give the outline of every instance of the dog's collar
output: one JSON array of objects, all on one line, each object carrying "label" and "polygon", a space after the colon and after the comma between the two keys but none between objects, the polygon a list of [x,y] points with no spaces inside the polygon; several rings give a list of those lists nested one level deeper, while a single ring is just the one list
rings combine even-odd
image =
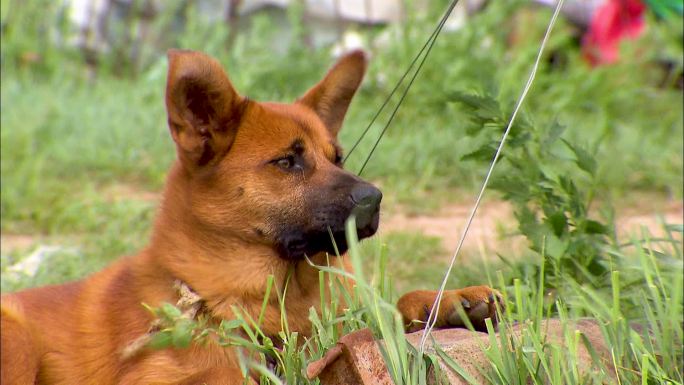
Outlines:
[{"label": "dog's collar", "polygon": [[186,282],[176,279],[173,286],[179,298],[175,306],[180,309],[184,315],[189,315],[185,318],[194,319],[204,306],[204,302],[200,295],[195,292]]},{"label": "dog's collar", "polygon": [[[178,279],[174,281],[173,286],[178,298],[175,306],[181,311],[180,318],[195,320],[199,314],[206,311],[204,300],[186,283]],[[122,359],[126,360],[138,354],[151,340],[154,334],[161,330],[162,323],[161,319],[157,318],[151,322],[147,332],[126,345],[122,351]]]}]

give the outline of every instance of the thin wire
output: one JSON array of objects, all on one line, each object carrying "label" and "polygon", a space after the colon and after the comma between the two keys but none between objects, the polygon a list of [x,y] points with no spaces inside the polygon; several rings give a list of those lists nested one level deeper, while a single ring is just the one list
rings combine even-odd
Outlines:
[{"label": "thin wire", "polygon": [[459,0],[453,0],[437,27],[433,37],[420,63],[402,94],[397,104],[391,114],[387,122],[375,142],[358,173],[359,177],[371,158],[385,133],[392,122],[399,108],[403,102],[409,90],[417,77],[434,45],[438,36],[451,13],[458,1]]},{"label": "thin wire", "polygon": [[428,337],[432,330],[436,321],[436,316],[439,312],[440,305],[446,285],[456,259],[459,253],[477,210],[492,173],[515,119],[536,75],[542,54],[561,8],[564,0],[559,0],[543,39],[534,64],[524,88],[519,98],[490,166],[473,207],[468,218],[467,222],[455,251],[451,259],[449,266],[443,279],[429,315],[426,326],[421,337],[419,350],[421,354],[424,352],[424,347]]},{"label": "thin wire", "polygon": [[401,85],[416,63],[424,51],[436,37],[441,30],[453,7],[459,0],[456,0],[442,18],[422,47],[412,61],[407,69],[396,84],[379,109],[373,117],[370,122],[356,141],[347,154],[344,159],[344,163],[360,143],[377,119]]}]

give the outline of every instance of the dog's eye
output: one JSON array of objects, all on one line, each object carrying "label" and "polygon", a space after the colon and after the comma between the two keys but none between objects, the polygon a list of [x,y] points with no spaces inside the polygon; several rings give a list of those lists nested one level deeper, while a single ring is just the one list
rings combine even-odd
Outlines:
[{"label": "dog's eye", "polygon": [[343,158],[341,154],[340,153],[336,153],[334,161],[335,166],[336,165],[342,165],[343,162]]},{"label": "dog's eye", "polygon": [[292,155],[286,157],[280,158],[274,161],[275,164],[282,169],[288,170],[294,167],[295,163],[294,155],[293,157]]}]

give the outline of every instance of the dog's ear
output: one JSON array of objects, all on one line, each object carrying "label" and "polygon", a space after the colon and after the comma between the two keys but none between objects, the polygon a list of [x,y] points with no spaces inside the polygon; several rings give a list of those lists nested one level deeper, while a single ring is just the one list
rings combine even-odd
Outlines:
[{"label": "dog's ear", "polygon": [[305,93],[297,102],[305,105],[314,110],[335,137],[338,133],[341,127],[347,110],[352,98],[362,81],[367,65],[367,55],[361,50],[355,50],[343,56],[333,67],[320,82]]},{"label": "dog's ear", "polygon": [[185,50],[169,50],[167,55],[169,64],[166,93],[166,103],[169,127],[173,138],[177,145],[179,158],[185,164],[190,167],[203,166],[219,158],[227,152],[231,146],[241,119],[246,101],[236,92],[219,62],[203,53]]}]

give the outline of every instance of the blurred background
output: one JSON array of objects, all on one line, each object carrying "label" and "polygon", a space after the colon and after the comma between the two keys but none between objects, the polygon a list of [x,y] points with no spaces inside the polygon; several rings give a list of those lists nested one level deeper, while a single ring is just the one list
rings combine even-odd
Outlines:
[{"label": "blurred background", "polygon": [[[165,176],[176,152],[167,130],[163,99],[167,48],[178,47],[203,51],[220,59],[239,92],[257,100],[291,101],[320,79],[338,55],[351,48],[363,47],[371,54],[370,70],[347,116],[340,140],[347,149],[354,144],[438,23],[449,1],[405,0],[1,0],[1,167],[2,291],[76,279],[145,246]],[[557,237],[560,247],[553,252],[559,260],[582,257],[585,268],[597,276],[605,272],[596,266],[605,244],[615,245],[645,231],[672,236],[672,223],[682,223],[683,148],[682,75],[683,61],[682,2],[669,0],[568,0],[552,35],[535,82],[463,252],[475,272],[479,264],[539,266],[539,237]],[[381,186],[385,195],[380,235],[366,245],[371,254],[384,245],[398,289],[434,288],[454,247],[506,121],[527,78],[553,10],[554,1],[461,1],[453,12],[393,122],[362,175]],[[389,116],[386,110],[346,163],[349,170],[358,171]],[[482,273],[457,272],[459,285],[482,281]],[[682,230],[674,233],[680,248]]]}]

